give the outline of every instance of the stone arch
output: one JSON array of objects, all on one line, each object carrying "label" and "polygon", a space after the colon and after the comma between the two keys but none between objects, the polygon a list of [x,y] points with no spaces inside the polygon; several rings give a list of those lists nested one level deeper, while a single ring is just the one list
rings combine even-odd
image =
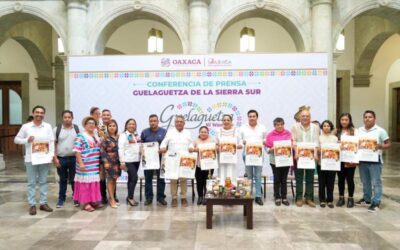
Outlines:
[{"label": "stone arch", "polygon": [[122,25],[128,22],[140,19],[146,19],[160,22],[173,30],[180,39],[182,47],[184,53],[187,53],[188,49],[188,39],[187,34],[182,31],[180,23],[169,13],[157,6],[149,4],[140,4],[135,3],[131,4],[126,4],[110,11],[93,26],[93,30],[90,32],[89,49],[91,54],[98,54],[103,52],[105,48],[105,44],[114,32]]},{"label": "stone arch", "polygon": [[[13,15],[20,15],[22,19],[32,18],[36,18],[41,20],[49,24],[56,32],[60,37],[63,43],[65,50],[68,51],[67,35],[66,23],[61,24],[52,17],[49,13],[44,10],[34,6],[32,6],[26,3],[22,4],[18,2],[2,8],[0,8],[0,23],[2,18]],[[4,28],[4,24],[2,21],[2,27],[0,28],[0,32]],[[1,45],[1,38],[0,43]]]},{"label": "stone arch", "polygon": [[247,3],[245,4],[239,5],[227,13],[219,24],[214,26],[211,31],[210,38],[210,51],[214,52],[217,43],[222,33],[235,22],[252,17],[258,17],[271,20],[281,25],[289,34],[292,38],[298,52],[309,51],[310,49],[310,41],[305,30],[303,28],[301,24],[303,23],[297,15],[288,9],[281,5],[276,3],[265,3],[262,7],[253,3]]},{"label": "stone arch", "polygon": [[367,1],[362,1],[359,5],[350,9],[343,17],[339,19],[337,23],[333,28],[333,43],[334,41],[333,48],[334,48],[339,36],[342,31],[347,25],[349,22],[358,16],[367,12],[378,8],[383,7],[388,8],[386,9],[400,10],[400,3],[396,1],[380,0],[379,1],[373,0],[365,0]]}]

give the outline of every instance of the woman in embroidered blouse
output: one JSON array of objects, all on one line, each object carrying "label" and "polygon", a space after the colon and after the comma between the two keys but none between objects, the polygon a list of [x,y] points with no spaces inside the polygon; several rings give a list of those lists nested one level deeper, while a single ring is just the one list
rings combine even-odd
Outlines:
[{"label": "woman in embroidered blouse", "polygon": [[118,144],[118,148],[119,158],[122,170],[127,171],[128,175],[128,181],[127,185],[128,191],[128,196],[126,200],[130,206],[137,206],[138,202],[134,198],[134,193],[135,189],[138,179],[138,172],[140,161],[140,145],[139,147],[140,139],[136,130],[137,126],[135,120],[131,118],[126,121],[125,126],[125,130],[119,137]]},{"label": "woman in embroidered blouse", "polygon": [[84,128],[84,132],[78,134],[74,144],[73,150],[76,156],[76,169],[75,182],[74,195],[73,199],[83,205],[83,209],[89,212],[94,211],[96,207],[98,207],[101,201],[100,187],[99,166],[100,156],[99,139],[95,133],[95,129],[97,126],[97,121],[92,117],[87,117],[83,119],[82,124]]},{"label": "woman in embroidered blouse", "polygon": [[112,119],[107,127],[107,135],[101,143],[100,149],[101,151],[101,161],[104,168],[105,174],[107,178],[107,187],[110,198],[109,201],[111,208],[118,208],[114,195],[116,186],[116,181],[121,175],[121,171],[118,152],[118,125],[116,121]]}]

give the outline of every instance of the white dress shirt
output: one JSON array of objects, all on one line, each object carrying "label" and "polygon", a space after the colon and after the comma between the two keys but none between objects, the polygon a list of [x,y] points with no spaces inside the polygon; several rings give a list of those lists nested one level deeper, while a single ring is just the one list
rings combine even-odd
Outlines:
[{"label": "white dress shirt", "polygon": [[168,154],[175,153],[184,152],[188,152],[189,145],[193,142],[192,137],[191,139],[191,134],[188,130],[184,129],[181,131],[179,131],[175,128],[173,128],[168,130],[166,135],[160,146],[161,149],[168,149]]},{"label": "white dress shirt", "polygon": [[38,127],[32,121],[23,125],[22,126],[15,138],[14,141],[17,144],[21,144],[25,145],[25,162],[32,162],[31,157],[32,143],[28,143],[28,139],[30,136],[34,136],[34,141],[49,141],[49,151],[54,153],[54,140],[55,142],[54,136],[51,125],[43,121]]}]

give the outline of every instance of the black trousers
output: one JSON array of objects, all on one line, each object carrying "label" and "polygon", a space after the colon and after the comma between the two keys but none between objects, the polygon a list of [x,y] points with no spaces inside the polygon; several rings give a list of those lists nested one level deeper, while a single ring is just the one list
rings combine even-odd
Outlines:
[{"label": "black trousers", "polygon": [[289,171],[290,167],[276,167],[276,165],[272,164],[270,164],[273,172],[274,182],[274,195],[275,199],[286,199],[287,197],[287,178]]},{"label": "black trousers", "polygon": [[351,199],[353,197],[355,188],[354,177],[356,167],[347,168],[345,167],[345,163],[341,163],[341,170],[342,171],[338,172],[338,182],[339,194],[340,196],[344,196],[345,190],[345,182],[347,182],[348,188],[348,195]]},{"label": "black trousers", "polygon": [[320,202],[333,202],[333,195],[335,180],[336,175],[336,171],[327,171],[321,170],[321,166],[319,164],[317,167],[318,176],[319,190],[319,198]]},{"label": "black trousers", "polygon": [[197,185],[197,192],[199,197],[204,197],[204,196],[206,192],[206,184],[207,178],[208,180],[209,171],[211,171],[211,175],[213,174],[214,170],[202,170],[198,167],[196,167],[195,174],[196,181]]},{"label": "black trousers", "polygon": [[138,179],[138,171],[140,163],[141,162],[127,162],[126,164],[128,176],[128,181],[127,185],[128,191],[128,197],[129,199],[133,199],[134,197],[134,193],[135,189]]}]

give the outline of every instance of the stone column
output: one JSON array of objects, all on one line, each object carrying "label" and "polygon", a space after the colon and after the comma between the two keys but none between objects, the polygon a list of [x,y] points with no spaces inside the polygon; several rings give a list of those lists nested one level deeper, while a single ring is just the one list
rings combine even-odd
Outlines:
[{"label": "stone column", "polygon": [[330,120],[334,122],[336,118],[336,75],[334,71],[333,62],[333,53],[332,30],[332,4],[333,0],[310,0],[311,5],[312,25],[312,52],[326,52],[328,55],[328,116]]},{"label": "stone column", "polygon": [[87,34],[87,20],[88,0],[66,0],[68,9],[68,55],[84,55],[88,53],[87,42],[88,39]]},{"label": "stone column", "polygon": [[189,6],[190,18],[189,16],[190,21],[189,32],[190,38],[189,36],[190,42],[190,53],[195,54],[207,54],[209,51],[209,18],[208,7],[211,0],[188,0]]}]

